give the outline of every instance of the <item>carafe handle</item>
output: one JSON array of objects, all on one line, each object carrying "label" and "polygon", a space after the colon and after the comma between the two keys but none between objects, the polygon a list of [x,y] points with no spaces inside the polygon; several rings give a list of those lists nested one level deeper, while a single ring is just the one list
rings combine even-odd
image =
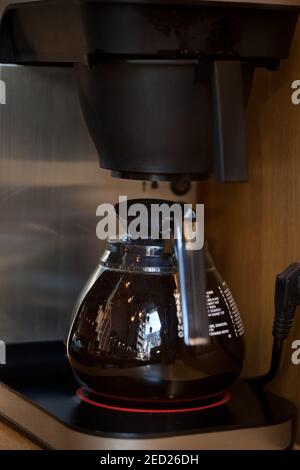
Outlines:
[{"label": "carafe handle", "polygon": [[[185,214],[182,224],[175,220],[174,223],[174,247],[178,268],[178,276],[183,325],[184,341],[187,346],[197,346],[209,343],[208,317],[206,299],[206,276],[203,246],[200,250],[192,247],[189,238],[186,237],[188,231],[190,220],[188,220],[191,216]],[[201,230],[195,221],[194,228]]]}]

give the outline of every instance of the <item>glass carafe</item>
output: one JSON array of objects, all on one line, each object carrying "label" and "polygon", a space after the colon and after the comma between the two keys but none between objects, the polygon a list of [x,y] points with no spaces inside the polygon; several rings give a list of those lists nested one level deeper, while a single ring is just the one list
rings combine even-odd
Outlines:
[{"label": "glass carafe", "polygon": [[109,241],[96,271],[80,298],[69,334],[67,346],[69,361],[78,380],[93,390],[114,397],[149,401],[174,399],[189,400],[219,393],[225,390],[240,374],[244,356],[243,328],[237,306],[226,284],[216,269],[206,245],[205,249],[206,295],[209,330],[209,343],[193,346],[185,344],[176,260],[173,252],[167,254],[163,242],[133,241],[127,237],[118,241]]}]

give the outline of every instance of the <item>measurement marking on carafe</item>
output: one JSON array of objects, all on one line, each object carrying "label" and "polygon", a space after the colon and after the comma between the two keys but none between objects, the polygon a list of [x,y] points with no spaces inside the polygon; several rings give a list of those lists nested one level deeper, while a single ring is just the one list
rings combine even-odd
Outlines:
[{"label": "measurement marking on carafe", "polygon": [[[215,317],[220,317],[225,315],[224,311],[221,307],[219,297],[215,294],[213,290],[207,291],[207,297],[208,315],[210,318]],[[231,337],[229,328],[228,327],[228,323],[225,321],[215,323],[211,323],[209,326],[209,334],[211,337],[214,336],[228,335],[228,339]]]},{"label": "measurement marking on carafe", "polygon": [[232,322],[234,330],[236,336],[240,336],[244,333],[244,329],[242,321],[235,301],[232,295],[225,282],[223,282],[222,286],[218,286],[220,292],[228,309]]},{"label": "measurement marking on carafe", "polygon": [[[232,314],[232,310],[230,306],[226,294],[225,296],[225,292],[221,286],[218,286],[218,288],[222,296],[225,303],[231,319],[232,324],[234,331],[236,337],[240,336],[239,335],[237,331],[234,319]],[[223,283],[223,287],[226,287],[226,285],[227,284]]]},{"label": "measurement marking on carafe", "polygon": [[226,334],[229,334],[229,330],[227,329],[225,330],[223,330],[210,332],[210,336],[214,336]]}]

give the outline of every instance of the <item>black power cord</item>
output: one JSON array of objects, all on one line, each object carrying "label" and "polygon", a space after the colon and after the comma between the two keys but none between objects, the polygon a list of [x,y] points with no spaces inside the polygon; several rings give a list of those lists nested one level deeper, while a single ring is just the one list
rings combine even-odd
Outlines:
[{"label": "black power cord", "polygon": [[296,307],[300,305],[300,263],[296,262],[291,265],[281,273],[276,276],[275,293],[275,314],[273,326],[273,338],[274,336],[270,369],[266,374],[256,377],[248,379],[250,383],[264,384],[268,383],[275,379],[276,376],[280,367],[284,342],[287,338],[293,323]]}]

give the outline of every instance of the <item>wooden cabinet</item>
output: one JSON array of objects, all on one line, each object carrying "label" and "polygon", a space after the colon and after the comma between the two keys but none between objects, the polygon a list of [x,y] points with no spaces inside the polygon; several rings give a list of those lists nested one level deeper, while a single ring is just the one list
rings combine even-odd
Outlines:
[{"label": "wooden cabinet", "polygon": [[[291,85],[294,80],[300,80],[300,21],[298,26],[289,60],[282,63],[280,71],[274,73],[264,70],[256,71],[251,97],[247,109],[247,125],[249,156],[249,182],[245,184],[219,184],[213,181],[199,183],[199,202],[205,202],[205,229],[212,253],[219,268],[236,297],[246,329],[247,345],[247,357],[244,370],[244,375],[256,375],[264,372],[268,369],[271,352],[275,275],[294,261],[300,261],[300,106],[293,105],[291,99]],[[300,307],[295,319],[293,330],[286,344],[281,373],[277,381],[272,384],[272,389],[291,399],[298,407],[299,417],[297,441],[300,441],[300,366],[293,365],[291,361],[291,344],[293,340],[300,339]]]}]

